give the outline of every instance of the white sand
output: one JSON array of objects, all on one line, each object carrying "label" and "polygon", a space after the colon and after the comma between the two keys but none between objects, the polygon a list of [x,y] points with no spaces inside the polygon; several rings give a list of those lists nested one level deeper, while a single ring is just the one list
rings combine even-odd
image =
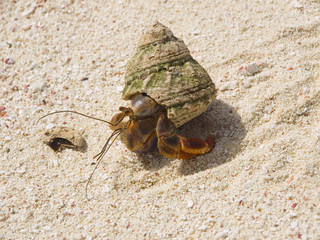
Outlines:
[{"label": "white sand", "polygon": [[[0,97],[0,105],[6,108],[1,114],[0,152],[0,239],[157,239],[218,239],[320,239],[320,67],[320,2],[316,0],[280,1],[269,0],[253,1],[152,1],[65,1],[54,0],[33,2],[9,0],[0,2]],[[86,200],[84,186],[94,167],[92,157],[99,152],[111,132],[107,125],[74,115],[62,114],[49,117],[36,124],[36,119],[55,110],[74,110],[108,120],[124,102],[120,100],[124,79],[125,66],[133,52],[142,31],[154,20],[159,20],[185,41],[192,54],[208,71],[220,91],[217,99],[206,113],[182,128],[186,134],[204,137],[212,133],[216,135],[217,145],[211,153],[189,161],[169,160],[156,153],[140,157],[128,151],[120,141],[116,142],[96,172],[89,189],[94,198],[90,201]],[[68,150],[56,154],[39,140],[46,127],[53,124],[84,130],[89,150],[84,153]],[[253,62],[261,71],[253,76],[248,75],[243,67]]]}]

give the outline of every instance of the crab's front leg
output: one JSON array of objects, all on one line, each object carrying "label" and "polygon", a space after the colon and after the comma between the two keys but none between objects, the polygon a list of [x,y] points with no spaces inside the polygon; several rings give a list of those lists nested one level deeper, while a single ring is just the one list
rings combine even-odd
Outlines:
[{"label": "crab's front leg", "polygon": [[[121,107],[119,109],[121,112],[115,114],[112,118],[110,122],[110,128],[113,130],[121,129],[127,124],[128,124],[126,128],[123,132],[121,138],[124,143],[129,150],[138,153],[145,153],[153,151],[157,145],[157,138],[155,129],[157,121],[156,122],[156,117],[152,117],[144,119],[138,120],[130,117],[134,116],[133,110],[129,108]],[[128,117],[132,120],[129,122],[124,120],[125,117]]]},{"label": "crab's front leg", "polygon": [[124,127],[127,121],[124,121],[125,116],[126,117],[129,117],[133,115],[134,114],[132,110],[129,108],[123,107],[121,107],[119,108],[120,112],[115,114],[112,118],[110,122],[110,126],[109,126],[111,130],[115,130],[120,129]]},{"label": "crab's front leg", "polygon": [[156,148],[157,144],[157,138],[155,129],[156,123],[155,119],[151,118],[147,118],[149,119],[138,120],[132,121],[127,130],[124,134],[123,139],[126,146],[129,150],[138,154],[151,152]]},{"label": "crab's front leg", "polygon": [[208,152],[213,148],[215,143],[214,140],[214,136],[210,135],[205,141],[200,138],[186,138],[176,134],[171,129],[169,120],[165,116],[161,115],[157,123],[156,131],[158,138],[158,148],[161,154],[168,158],[172,158],[187,159],[195,157],[195,156],[204,154]]}]

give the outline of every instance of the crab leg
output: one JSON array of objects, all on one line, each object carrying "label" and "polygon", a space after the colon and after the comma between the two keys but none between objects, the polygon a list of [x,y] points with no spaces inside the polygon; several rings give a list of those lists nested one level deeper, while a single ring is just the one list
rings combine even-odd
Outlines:
[{"label": "crab leg", "polygon": [[147,153],[152,151],[156,148],[157,144],[157,138],[155,130],[156,123],[155,119],[151,118],[147,118],[149,119],[137,120],[131,123],[124,137],[124,142],[126,146],[129,150],[139,154],[142,153]]},{"label": "crab leg", "polygon": [[[156,117],[152,117],[140,120],[136,119],[130,122],[127,128],[123,133],[122,139],[129,150],[138,153],[145,153],[153,151],[157,145],[157,138],[155,129],[156,125]],[[128,121],[124,121],[124,117],[130,117],[134,115],[133,111],[129,108],[121,107],[119,109],[121,112],[115,114],[112,118],[110,122],[110,129],[115,130],[123,128]]]},{"label": "crab leg", "polygon": [[124,107],[120,107],[119,109],[121,112],[115,114],[112,118],[110,122],[110,129],[113,130],[121,129],[126,123],[127,122],[122,120],[127,116],[129,117],[134,114],[133,113],[131,109],[129,108]]},{"label": "crab leg", "polygon": [[156,130],[158,138],[158,148],[161,154],[168,158],[172,158],[187,159],[195,157],[195,156],[204,154],[208,152],[213,148],[215,143],[214,140],[214,136],[210,135],[205,141],[200,138],[186,138],[176,134],[174,134],[170,126],[170,122],[166,117],[162,115],[158,119]]}]

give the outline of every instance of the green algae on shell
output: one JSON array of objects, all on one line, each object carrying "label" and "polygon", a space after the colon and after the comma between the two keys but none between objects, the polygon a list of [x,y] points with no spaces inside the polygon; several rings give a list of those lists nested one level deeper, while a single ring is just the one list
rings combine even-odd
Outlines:
[{"label": "green algae on shell", "polygon": [[183,40],[175,37],[170,29],[158,22],[156,22],[142,35],[139,41],[136,53],[128,63],[125,78],[126,81],[122,96],[124,100],[131,100],[136,94],[145,93],[167,109],[168,117],[176,127],[180,126],[207,110],[207,109],[216,96],[216,88],[210,77],[204,68],[191,56],[189,51]]}]

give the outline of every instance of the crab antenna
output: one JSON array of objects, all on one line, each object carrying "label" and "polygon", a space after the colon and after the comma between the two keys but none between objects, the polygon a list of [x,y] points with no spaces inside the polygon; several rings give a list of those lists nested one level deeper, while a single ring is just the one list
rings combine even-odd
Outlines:
[{"label": "crab antenna", "polygon": [[[131,121],[129,120],[122,128],[114,130],[110,137],[107,140],[104,146],[100,152],[95,156],[94,155],[93,159],[97,158],[97,163],[95,166],[95,167],[90,175],[89,179],[87,181],[85,189],[85,194],[87,199],[90,200],[92,199],[88,197],[88,186],[93,176],[93,175],[97,168],[103,158],[114,142],[117,138],[127,127],[130,123]],[[111,140],[114,136],[114,139],[111,141]],[[111,142],[109,145],[110,140]]]},{"label": "crab antenna", "polygon": [[75,111],[69,110],[60,110],[62,111],[58,111],[47,114],[38,119],[38,121],[36,122],[38,122],[42,119],[48,116],[59,113],[72,113],[76,114],[89,118],[100,121],[107,123],[113,126],[117,125],[115,124],[114,124],[108,121],[101,119],[89,116]]}]

